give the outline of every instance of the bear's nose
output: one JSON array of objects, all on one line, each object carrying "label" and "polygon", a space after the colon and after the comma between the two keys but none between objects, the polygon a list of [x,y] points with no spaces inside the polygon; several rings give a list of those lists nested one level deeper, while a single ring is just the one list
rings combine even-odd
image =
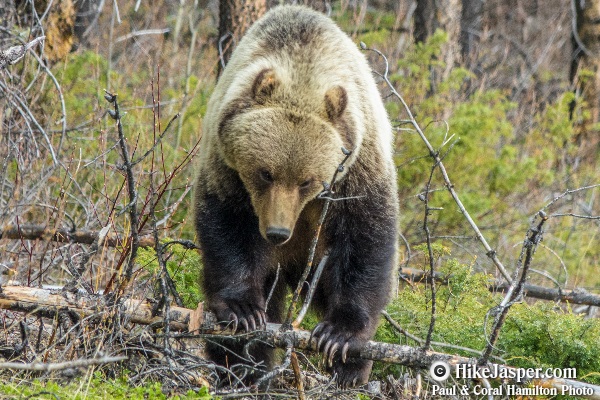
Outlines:
[{"label": "bear's nose", "polygon": [[266,231],[267,238],[272,244],[277,245],[283,244],[285,242],[290,238],[291,233],[289,229],[276,227],[269,227]]}]

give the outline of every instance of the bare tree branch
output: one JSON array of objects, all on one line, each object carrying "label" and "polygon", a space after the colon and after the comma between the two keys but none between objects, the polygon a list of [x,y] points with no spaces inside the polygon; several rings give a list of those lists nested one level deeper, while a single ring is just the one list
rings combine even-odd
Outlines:
[{"label": "bare tree branch", "polygon": [[34,39],[28,43],[24,45],[19,45],[11,47],[4,51],[0,51],[0,70],[4,69],[9,65],[13,65],[25,56],[26,51],[45,39],[45,36],[41,36]]},{"label": "bare tree branch", "polygon": [[496,251],[492,249],[478,227],[473,220],[460,199],[457,192],[456,192],[438,152],[436,152],[423,132],[404,99],[397,91],[389,79],[389,63],[386,56],[378,50],[369,48],[361,41],[361,48],[364,50],[369,50],[374,52],[384,59],[386,67],[384,72],[381,76],[391,91],[393,96],[397,98],[402,104],[408,116],[409,121],[417,132],[429,151],[429,155],[434,159],[442,175],[447,188],[458,207],[460,211],[474,231],[478,239],[482,244],[486,250],[486,254],[493,262],[498,270],[508,282],[512,282],[511,277],[502,263],[497,256]]},{"label": "bare tree branch", "polygon": [[548,219],[547,215],[543,212],[539,212],[540,221],[536,226],[529,229],[526,236],[521,254],[518,261],[515,276],[501,304],[497,307],[493,308],[490,312],[495,314],[494,326],[483,354],[479,361],[479,365],[484,365],[487,361],[493,350],[501,329],[511,306],[522,298],[524,284],[525,284],[534,254],[538,244],[542,240],[543,226]]},{"label": "bare tree branch", "polygon": [[[295,311],[296,305],[302,289],[309,274],[312,268],[317,245],[322,227],[330,205],[331,201],[336,200],[331,197],[334,192],[334,188],[338,174],[344,170],[344,164],[353,152],[342,147],[342,151],[345,156],[334,173],[330,183],[323,182],[324,189],[317,197],[325,200],[323,206],[311,244],[309,251],[308,262],[299,281],[296,289],[293,295],[292,301],[288,309],[287,316],[283,325],[284,330],[293,327],[298,327],[302,321],[303,315],[298,317],[292,322],[293,312]],[[313,280],[313,285],[316,285],[319,281]]]},{"label": "bare tree branch", "polygon": [[115,109],[109,111],[110,116],[116,121],[120,148],[123,161],[123,166],[126,176],[129,202],[125,209],[129,211],[130,225],[130,238],[129,257],[122,282],[119,283],[118,291],[122,292],[131,279],[139,245],[139,216],[137,208],[137,200],[138,196],[131,158],[121,122],[121,117],[117,95],[106,91],[105,98]]}]

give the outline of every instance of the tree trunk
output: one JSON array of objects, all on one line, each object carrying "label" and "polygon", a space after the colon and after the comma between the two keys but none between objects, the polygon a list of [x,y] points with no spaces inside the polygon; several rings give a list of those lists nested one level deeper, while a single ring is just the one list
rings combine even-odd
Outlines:
[{"label": "tree trunk", "polygon": [[570,72],[571,83],[575,88],[577,95],[582,97],[589,109],[589,117],[581,119],[582,131],[578,138],[579,147],[586,150],[580,155],[584,158],[597,157],[600,140],[598,132],[593,125],[600,122],[600,0],[588,0],[584,1],[573,1],[577,28],[573,31],[572,39],[574,54]]},{"label": "tree trunk", "polygon": [[437,12],[436,0],[416,0],[416,9],[414,15],[414,22],[413,33],[415,42],[425,42],[435,31],[439,27],[439,22],[436,16]]},{"label": "tree trunk", "polygon": [[219,3],[219,35],[217,44],[220,58],[218,69],[218,74],[220,75],[228,61],[234,48],[247,30],[252,24],[266,12],[267,6],[267,0],[221,0]]},{"label": "tree trunk", "polygon": [[483,5],[483,0],[462,0],[462,9],[460,25],[460,43],[463,62],[468,65],[474,60],[476,59],[479,40],[482,29]]},{"label": "tree trunk", "polygon": [[[443,48],[439,58],[444,62],[445,67],[443,71],[439,72],[434,67],[431,71],[431,84],[428,96],[436,92],[437,85],[447,77],[459,58],[460,51],[459,46],[461,6],[461,0],[416,0],[417,4],[414,16],[413,36],[416,43],[426,42],[429,37],[438,29],[445,31],[448,39]],[[441,119],[447,119],[450,111],[449,109],[442,114]]]}]

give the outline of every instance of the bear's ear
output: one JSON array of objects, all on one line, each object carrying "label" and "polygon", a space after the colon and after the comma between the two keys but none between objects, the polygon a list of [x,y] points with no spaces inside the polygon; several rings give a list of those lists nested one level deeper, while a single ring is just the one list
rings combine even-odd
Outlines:
[{"label": "bear's ear", "polygon": [[279,81],[276,76],[272,69],[263,69],[256,77],[252,87],[252,94],[254,99],[260,104],[264,104],[271,96],[276,88],[279,84]]},{"label": "bear's ear", "polygon": [[326,111],[330,121],[334,122],[342,115],[346,108],[347,104],[347,92],[343,87],[339,86],[334,86],[325,93],[325,103]]}]

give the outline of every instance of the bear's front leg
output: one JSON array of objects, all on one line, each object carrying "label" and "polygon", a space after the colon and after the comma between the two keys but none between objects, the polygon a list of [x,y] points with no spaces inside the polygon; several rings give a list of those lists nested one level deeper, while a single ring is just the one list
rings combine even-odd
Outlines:
[{"label": "bear's front leg", "polygon": [[[247,200],[243,198],[221,199],[213,195],[200,196],[201,206],[197,212],[195,223],[203,255],[204,264],[202,286],[207,299],[208,308],[215,313],[219,321],[236,331],[241,330],[249,331],[264,328],[266,324],[265,309],[265,284],[268,266],[266,242],[259,234],[256,218]],[[268,346],[258,343],[252,343],[238,338],[224,339],[213,338],[207,341],[205,350],[208,358],[217,364],[228,369],[216,369],[222,385],[237,381],[225,371],[232,371],[240,379],[247,383],[252,383],[271,366],[274,351]]]},{"label": "bear's front leg", "polygon": [[324,320],[316,326],[312,333],[313,340],[318,351],[323,352],[328,365],[337,376],[338,384],[343,387],[350,387],[367,383],[372,366],[372,361],[349,358],[347,352],[349,348],[360,348],[374,336],[382,312],[389,299],[396,255],[397,230],[396,207],[391,201],[394,197],[385,195],[385,190],[381,190],[380,195],[374,194],[367,198],[342,201],[334,204],[331,217],[325,226],[330,254],[319,284],[314,305],[324,313]]},{"label": "bear's front leg", "polygon": [[203,274],[203,287],[207,300],[209,309],[215,313],[218,320],[229,324],[234,332],[241,328],[248,332],[254,330],[263,328],[266,324],[264,286],[267,274],[266,243],[259,234],[256,219],[247,201],[237,198],[222,200],[208,194],[203,200],[203,206],[196,216],[196,226],[203,254],[204,269]]}]

